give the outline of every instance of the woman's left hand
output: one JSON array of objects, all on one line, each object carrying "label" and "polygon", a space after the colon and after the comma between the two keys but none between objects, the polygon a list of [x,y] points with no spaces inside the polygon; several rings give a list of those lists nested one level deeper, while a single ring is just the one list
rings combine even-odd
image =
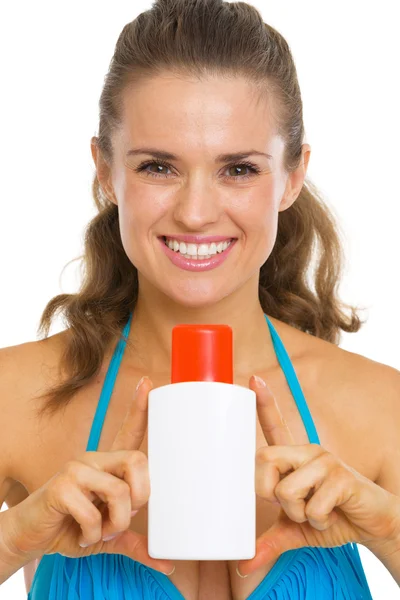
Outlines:
[{"label": "woman's left hand", "polygon": [[256,494],[269,502],[278,501],[281,507],[277,522],[256,540],[256,554],[254,558],[237,562],[241,576],[246,576],[286,551],[303,547],[331,547],[340,546],[350,542],[359,543],[371,548],[400,537],[400,498],[374,483],[318,444],[296,445],[290,430],[283,418],[274,396],[267,386],[260,388],[252,376],[249,388],[256,392],[258,416],[267,444],[256,451],[255,487]]}]

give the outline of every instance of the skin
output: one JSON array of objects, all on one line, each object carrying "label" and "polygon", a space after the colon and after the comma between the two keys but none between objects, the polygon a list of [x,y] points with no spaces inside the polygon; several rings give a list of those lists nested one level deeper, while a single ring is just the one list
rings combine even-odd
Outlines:
[{"label": "skin", "polygon": [[[303,186],[311,150],[309,144],[303,144],[300,165],[294,173],[287,173],[283,167],[284,142],[274,131],[271,109],[265,99],[257,101],[256,89],[243,79],[211,78],[202,81],[179,78],[167,73],[125,90],[123,98],[123,123],[112,139],[114,158],[112,166],[107,164],[92,138],[91,149],[101,187],[108,198],[118,206],[122,241],[126,254],[138,270],[139,294],[129,338],[135,343],[135,355],[130,358],[147,373],[169,371],[171,354],[171,330],[178,323],[229,323],[233,331],[235,373],[239,376],[267,368],[277,360],[258,296],[259,270],[270,255],[276,240],[279,212],[288,209],[297,198]],[[172,264],[160,248],[158,236],[176,233],[208,235],[215,234],[239,238],[224,265],[203,273],[185,271]],[[160,161],[148,154],[126,157],[127,150],[147,146],[169,151],[181,158],[177,161],[167,161],[168,166],[158,167]],[[215,163],[217,154],[255,149],[272,155],[272,161],[266,157],[253,155],[231,163]],[[156,176],[134,171],[140,164],[153,159],[156,163],[144,169]],[[236,168],[244,161],[253,163],[262,171],[257,175],[247,167]]]}]

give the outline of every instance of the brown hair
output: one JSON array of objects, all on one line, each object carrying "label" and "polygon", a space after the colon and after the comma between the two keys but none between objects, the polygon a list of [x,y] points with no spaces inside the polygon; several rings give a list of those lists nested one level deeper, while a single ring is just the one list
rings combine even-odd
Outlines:
[{"label": "brown hair", "polygon": [[[122,95],[127,86],[166,72],[198,77],[212,74],[242,77],[259,87],[264,96],[273,100],[276,132],[285,140],[284,167],[288,173],[296,169],[300,163],[304,131],[301,95],[295,66],[288,44],[279,32],[264,22],[258,10],[245,2],[228,3],[221,0],[156,0],[150,9],[140,14],[131,22],[125,25],[118,39],[99,101],[99,131],[95,143],[109,165],[113,165],[112,134],[121,125]],[[135,308],[138,290],[137,270],[127,257],[121,241],[117,206],[106,197],[95,173],[92,185],[92,193],[98,213],[86,226],[83,256],[84,270],[79,293],[57,295],[48,302],[41,316],[38,333],[47,337],[55,313],[61,310],[70,328],[59,368],[63,368],[67,375],[64,381],[40,396],[49,400],[39,413],[56,413],[61,406],[66,406],[79,389],[93,379],[101,366],[105,351],[120,338],[122,328]],[[301,330],[335,344],[340,343],[340,331],[357,332],[363,323],[352,306],[342,303],[337,296],[337,288],[341,278],[343,255],[336,220],[315,185],[305,178],[303,187],[295,202],[287,209],[279,212],[277,238],[270,256],[260,269],[259,300],[264,312]],[[315,254],[316,262],[314,273],[307,273]],[[351,316],[346,316],[342,308],[351,308]]]}]

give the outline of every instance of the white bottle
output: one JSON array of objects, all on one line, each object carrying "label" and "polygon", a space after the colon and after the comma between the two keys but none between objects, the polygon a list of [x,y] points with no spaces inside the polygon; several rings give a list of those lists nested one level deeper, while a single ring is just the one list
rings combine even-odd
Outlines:
[{"label": "white bottle", "polygon": [[171,384],[151,389],[148,400],[148,463],[151,489],[148,504],[148,552],[151,558],[185,560],[237,560],[254,558],[256,551],[256,506],[255,483],[256,423],[256,395],[253,390],[233,384],[232,328],[227,325],[178,325],[172,329],[172,355]]}]

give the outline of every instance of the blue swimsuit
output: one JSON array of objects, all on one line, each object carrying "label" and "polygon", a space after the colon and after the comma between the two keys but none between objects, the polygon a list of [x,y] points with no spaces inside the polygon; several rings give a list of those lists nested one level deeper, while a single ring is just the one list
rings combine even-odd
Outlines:
[{"label": "blue swimsuit", "polygon": [[[186,600],[169,578],[162,573],[124,555],[104,553],[80,558],[72,558],[57,553],[43,556],[35,573],[27,600]],[[356,543],[348,543],[342,546],[330,548],[306,547],[287,551],[282,554],[265,577],[246,600],[372,600]],[[113,354],[104,383],[92,425],[86,451],[96,451],[115,381],[125,348],[132,318],[131,314]],[[271,321],[264,315],[268,324],[276,354],[303,421],[310,443],[321,444],[301,388],[288,354]]]}]

